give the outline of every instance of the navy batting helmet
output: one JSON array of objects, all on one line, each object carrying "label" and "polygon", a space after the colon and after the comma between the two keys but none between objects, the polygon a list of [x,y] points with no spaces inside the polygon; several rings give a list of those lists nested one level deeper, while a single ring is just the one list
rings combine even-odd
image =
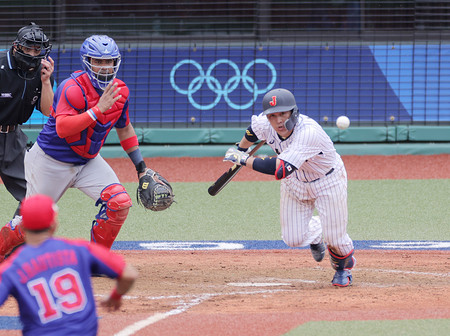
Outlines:
[{"label": "navy batting helmet", "polygon": [[[13,44],[15,48],[14,55],[18,68],[23,71],[23,77],[26,79],[34,79],[42,59],[46,58],[50,52],[52,47],[47,37],[44,33],[41,27],[32,22],[27,26],[22,27],[18,32]],[[23,48],[32,49],[39,52],[39,55],[32,55],[25,52]]]},{"label": "navy batting helmet", "polygon": [[298,120],[299,109],[298,109],[294,95],[288,90],[279,88],[270,91],[267,93],[265,95],[262,102],[263,106],[263,114],[266,115],[273,113],[290,111],[292,112],[290,117],[285,123],[286,129],[290,131],[294,128]]}]

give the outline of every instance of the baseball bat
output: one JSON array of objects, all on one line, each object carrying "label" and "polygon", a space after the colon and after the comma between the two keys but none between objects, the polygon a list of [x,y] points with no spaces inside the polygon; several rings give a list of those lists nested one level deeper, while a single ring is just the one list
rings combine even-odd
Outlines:
[{"label": "baseball bat", "polygon": [[[243,166],[235,164],[227,171],[223,174],[208,188],[208,192],[211,196],[215,196],[216,195],[230,182]],[[262,141],[256,145],[249,153],[249,156],[252,156],[265,142],[266,141]]]}]

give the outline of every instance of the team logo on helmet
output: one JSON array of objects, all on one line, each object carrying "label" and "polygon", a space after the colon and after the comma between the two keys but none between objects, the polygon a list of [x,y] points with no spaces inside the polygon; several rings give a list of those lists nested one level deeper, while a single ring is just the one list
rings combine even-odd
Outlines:
[{"label": "team logo on helmet", "polygon": [[284,112],[291,111],[291,116],[285,121],[285,125],[286,129],[290,131],[294,128],[298,121],[299,110],[296,104],[295,98],[293,94],[288,90],[279,88],[271,91],[267,92],[263,99],[262,106],[263,104],[263,114],[266,115],[274,113]]},{"label": "team logo on helmet", "polygon": [[272,106],[276,106],[277,104],[276,98],[277,98],[276,96],[272,96],[272,101],[271,101],[268,103]]}]

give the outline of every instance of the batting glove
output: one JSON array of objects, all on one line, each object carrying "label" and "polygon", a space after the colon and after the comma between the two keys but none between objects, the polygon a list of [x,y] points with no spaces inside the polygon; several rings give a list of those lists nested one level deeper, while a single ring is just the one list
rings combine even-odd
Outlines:
[{"label": "batting glove", "polygon": [[240,151],[236,148],[232,147],[227,150],[227,151],[223,160],[224,161],[229,161],[235,163],[233,164],[241,165],[245,166],[247,160],[249,156],[247,153]]}]

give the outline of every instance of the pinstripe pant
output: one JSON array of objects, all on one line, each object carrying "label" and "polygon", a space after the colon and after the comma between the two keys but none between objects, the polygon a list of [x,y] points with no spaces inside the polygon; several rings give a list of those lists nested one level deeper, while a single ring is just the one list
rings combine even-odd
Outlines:
[{"label": "pinstripe pant", "polygon": [[[321,178],[315,182],[305,183],[291,176],[281,181],[280,216],[282,235],[284,242],[290,247],[306,246],[312,243],[318,243],[322,237],[332,251],[339,255],[344,256],[353,251],[353,243],[347,232],[348,215],[347,200],[347,174],[345,168],[341,167],[330,174]],[[314,209],[318,212],[320,219],[312,218]]]}]

